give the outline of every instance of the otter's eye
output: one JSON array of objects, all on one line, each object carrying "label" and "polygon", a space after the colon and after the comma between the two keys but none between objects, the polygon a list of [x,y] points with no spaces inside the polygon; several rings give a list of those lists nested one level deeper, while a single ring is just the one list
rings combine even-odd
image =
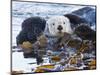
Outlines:
[{"label": "otter's eye", "polygon": [[52,25],[54,26],[56,24],[53,23]]},{"label": "otter's eye", "polygon": [[65,22],[62,23],[65,24]]}]

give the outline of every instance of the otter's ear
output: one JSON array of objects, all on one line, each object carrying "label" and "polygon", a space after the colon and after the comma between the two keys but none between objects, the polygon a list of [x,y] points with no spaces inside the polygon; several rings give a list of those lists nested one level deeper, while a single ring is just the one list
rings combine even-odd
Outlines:
[{"label": "otter's ear", "polygon": [[67,33],[73,34],[73,30],[71,26],[70,19],[68,23],[67,21],[67,25],[66,30],[69,32]]},{"label": "otter's ear", "polygon": [[48,23],[46,23],[46,26],[44,32],[45,35],[48,35],[49,33]]}]

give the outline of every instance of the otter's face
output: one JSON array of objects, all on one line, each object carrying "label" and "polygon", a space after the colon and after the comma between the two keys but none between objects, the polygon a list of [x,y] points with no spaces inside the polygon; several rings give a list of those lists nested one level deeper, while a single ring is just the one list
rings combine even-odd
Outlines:
[{"label": "otter's face", "polygon": [[71,34],[72,33],[72,29],[71,28],[69,19],[63,16],[55,16],[57,17],[53,17],[48,20],[46,24],[47,24],[48,30],[50,34],[55,36],[59,33],[61,33],[66,32]]}]

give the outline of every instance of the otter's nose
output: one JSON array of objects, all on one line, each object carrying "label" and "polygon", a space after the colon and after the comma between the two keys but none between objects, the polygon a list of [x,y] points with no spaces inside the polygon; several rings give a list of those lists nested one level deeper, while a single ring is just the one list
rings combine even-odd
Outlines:
[{"label": "otter's nose", "polygon": [[58,29],[60,32],[63,28],[60,24],[57,29]]}]

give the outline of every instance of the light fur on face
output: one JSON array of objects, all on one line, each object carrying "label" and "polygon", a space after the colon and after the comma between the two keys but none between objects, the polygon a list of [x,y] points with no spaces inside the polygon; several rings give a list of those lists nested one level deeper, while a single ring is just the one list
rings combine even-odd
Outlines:
[{"label": "light fur on face", "polygon": [[[66,33],[72,34],[72,32],[73,32],[71,28],[69,19],[67,17],[61,16],[56,16],[52,17],[49,19],[48,20],[46,23],[46,25],[45,32],[51,34],[49,35],[55,36],[59,33],[68,32]],[[60,31],[58,28],[60,25]]]}]

